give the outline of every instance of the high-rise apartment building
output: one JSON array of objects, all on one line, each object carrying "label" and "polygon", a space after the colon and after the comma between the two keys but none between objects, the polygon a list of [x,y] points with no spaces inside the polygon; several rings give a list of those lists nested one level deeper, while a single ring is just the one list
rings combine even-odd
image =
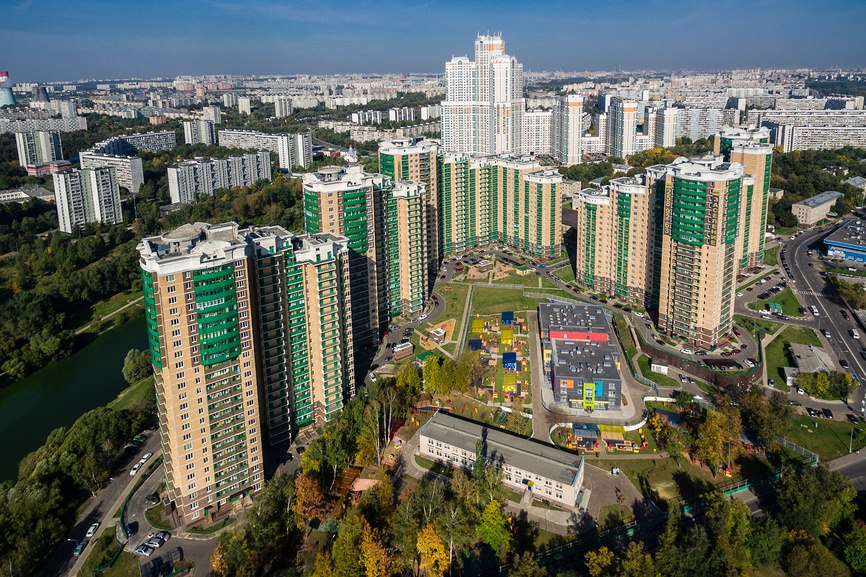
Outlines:
[{"label": "high-rise apartment building", "polygon": [[607,121],[607,153],[613,157],[625,159],[636,152],[636,134],[638,110],[637,102],[625,101],[615,97],[611,102],[608,112]]},{"label": "high-rise apartment building", "polygon": [[201,158],[183,161],[176,166],[167,168],[169,190],[172,203],[192,203],[201,195],[213,196],[215,190],[249,186],[260,180],[271,181],[271,158],[269,152],[262,151],[220,159],[207,159]]},{"label": "high-rise apartment building", "polygon": [[455,154],[447,154],[442,158],[440,204],[440,256],[454,254],[493,242],[503,242],[538,258],[549,258],[561,253],[561,189],[562,177],[557,171],[543,170],[539,161],[528,157],[477,157]]},{"label": "high-rise apartment building", "polygon": [[663,108],[656,112],[655,133],[654,146],[668,147],[672,147],[676,145],[678,118],[678,108]]},{"label": "high-rise apartment building", "polygon": [[478,35],[475,44],[475,56],[472,62],[466,57],[456,57],[446,63],[446,98],[441,104],[443,149],[448,152],[475,154],[498,154],[519,153],[522,143],[523,116],[525,108],[523,67],[516,59],[505,54],[505,44],[501,37]]},{"label": "high-rise apartment building", "polygon": [[298,430],[311,426],[322,426],[355,394],[355,380],[352,325],[352,295],[350,291],[348,239],[330,234],[294,236],[280,227],[256,227],[239,233],[245,237],[255,259],[259,347],[258,366],[261,374],[263,393],[262,413],[267,425],[269,444],[275,445],[292,439]]},{"label": "high-rise apartment building", "polygon": [[743,271],[763,264],[764,256],[765,234],[768,209],[773,147],[770,143],[770,132],[767,128],[747,129],[738,129],[727,127],[714,137],[714,154],[721,154],[726,161],[742,165],[744,172],[749,178],[744,180],[740,216],[740,232],[738,236],[737,253],[739,271]]},{"label": "high-rise apartment building", "polygon": [[439,261],[439,229],[440,225],[439,204],[439,174],[438,165],[439,147],[437,142],[418,138],[405,138],[381,142],[379,146],[379,164],[381,173],[396,182],[408,180],[422,182],[426,185],[423,190],[426,211],[425,220],[427,227],[426,233],[429,286],[432,287],[438,273]]},{"label": "high-rise apartment building", "polygon": [[524,112],[524,124],[522,132],[522,140],[521,153],[528,155],[541,155],[548,156],[553,153],[553,137],[554,111],[547,109],[533,109]]},{"label": "high-rise apartment building", "polygon": [[591,291],[617,297],[628,302],[644,305],[652,288],[652,281],[655,193],[647,188],[642,175],[612,179],[607,186],[586,188],[576,195],[574,203],[577,219],[576,281]]},{"label": "high-rise apartment building", "polygon": [[138,246],[141,262],[145,312],[150,354],[154,371],[167,491],[184,525],[217,521],[225,517],[234,505],[260,490],[264,480],[262,446],[265,425],[261,416],[261,379],[259,341],[256,330],[256,268],[246,240],[239,235],[237,223],[213,225],[199,223],[186,225],[162,235],[143,239]]},{"label": "high-rise apartment building", "polygon": [[375,345],[381,328],[388,324],[389,318],[386,286],[387,272],[386,259],[385,212],[384,199],[394,186],[388,176],[366,174],[360,165],[346,167],[330,166],[313,173],[305,173],[303,179],[305,226],[307,234],[329,233],[346,237],[349,251],[350,287],[353,299],[353,315],[352,328],[356,357],[356,364],[363,349]]},{"label": "high-rise apartment building", "polygon": [[238,110],[240,114],[250,115],[252,106],[252,99],[249,97],[238,97],[237,102]]},{"label": "high-rise apartment building", "polygon": [[212,105],[203,107],[202,112],[202,118],[207,121],[211,122],[214,124],[221,124],[221,111],[219,106]]},{"label": "high-rise apartment building", "polygon": [[238,98],[237,94],[233,93],[225,93],[222,96],[223,107],[224,106],[227,108],[232,108],[238,106]]},{"label": "high-rise apartment building", "polygon": [[216,143],[216,133],[214,127],[214,123],[208,120],[189,120],[183,122],[184,138],[184,142],[189,145],[202,143],[200,144],[212,145]]},{"label": "high-rise apartment building", "polygon": [[393,190],[385,198],[387,238],[388,294],[390,317],[412,317],[420,315],[429,293],[429,262],[427,252],[427,222],[426,183],[413,181],[402,181],[395,184]]},{"label": "high-rise apartment building", "polygon": [[562,163],[568,165],[581,163],[583,153],[581,144],[583,133],[583,96],[570,94],[559,98],[553,113],[553,156]]},{"label": "high-rise apartment building", "polygon": [[278,155],[278,166],[284,170],[290,170],[297,165],[307,169],[312,162],[312,146],[311,137],[308,132],[293,134],[274,134],[243,130],[227,129],[218,131],[219,144],[223,147],[253,150],[266,150]]},{"label": "high-rise apartment building", "polygon": [[15,134],[19,166],[23,167],[39,165],[63,159],[61,137],[59,131],[34,131],[32,132],[19,132]]},{"label": "high-rise apartment building", "polygon": [[703,348],[711,348],[731,330],[738,260],[736,250],[740,219],[743,167],[738,164],[725,163],[718,157],[698,160],[679,158],[669,165],[656,165],[647,169],[648,186],[655,189],[655,195],[662,195],[663,213],[655,225],[661,228],[656,236],[658,319],[657,323],[660,331]]},{"label": "high-rise apartment building", "polygon": [[282,97],[274,98],[275,116],[277,118],[281,118],[293,115],[293,106],[291,98]]},{"label": "high-rise apartment building", "polygon": [[55,195],[60,231],[72,234],[76,229],[89,223],[118,224],[124,223],[118,183],[114,168],[106,167],[90,168],[53,174]]}]

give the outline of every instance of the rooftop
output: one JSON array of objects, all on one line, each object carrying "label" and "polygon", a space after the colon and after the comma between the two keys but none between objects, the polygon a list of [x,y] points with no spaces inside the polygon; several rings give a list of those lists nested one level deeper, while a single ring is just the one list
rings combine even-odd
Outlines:
[{"label": "rooftop", "polygon": [[610,326],[605,311],[601,306],[588,304],[584,305],[576,305],[553,303],[541,303],[538,308],[538,317],[541,330],[545,333],[550,330],[560,330],[610,333]]},{"label": "rooftop", "polygon": [[862,248],[866,248],[866,224],[862,221],[852,221],[845,225],[839,227],[827,236],[823,241],[828,244],[834,244],[849,245]]},{"label": "rooftop", "polygon": [[815,208],[829,202],[833,202],[844,195],[840,192],[836,191],[826,191],[804,200],[794,203],[794,205],[799,205],[806,206],[810,208]]},{"label": "rooftop", "polygon": [[824,371],[829,372],[835,370],[834,365],[827,352],[820,348],[816,348],[811,345],[806,345],[793,343],[789,343],[788,347],[797,369],[802,373],[815,373]]},{"label": "rooftop", "polygon": [[421,434],[475,454],[477,439],[484,438],[486,442],[486,457],[489,461],[505,463],[564,484],[573,485],[583,465],[581,457],[567,452],[550,445],[511,434],[501,430],[458,418],[447,413],[437,412],[431,418],[420,430]]},{"label": "rooftop", "polygon": [[558,378],[571,378],[582,383],[593,382],[601,380],[610,381],[620,380],[620,374],[617,367],[618,349],[611,342],[599,341],[582,341],[561,339],[551,341],[552,355],[551,361],[553,374]]}]

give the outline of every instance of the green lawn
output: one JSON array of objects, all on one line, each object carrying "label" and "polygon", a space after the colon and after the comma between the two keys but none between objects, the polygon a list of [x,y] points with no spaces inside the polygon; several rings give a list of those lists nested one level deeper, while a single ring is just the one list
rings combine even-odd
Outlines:
[{"label": "green lawn", "polygon": [[[862,449],[866,444],[866,424],[862,423],[855,426],[847,421],[832,421],[824,419],[814,419],[806,415],[797,415],[789,424],[784,436],[788,440],[820,455],[822,460],[830,460],[848,454],[849,443],[852,430],[854,430],[853,443],[852,447],[854,451]],[[846,412],[841,408],[833,411],[837,417]]]},{"label": "green lawn", "polygon": [[[535,310],[540,302],[546,302],[546,299],[541,299],[525,297],[522,289],[510,289],[493,286],[489,287],[475,287],[473,294],[473,300],[472,313],[484,316],[509,311]],[[564,291],[554,290],[544,290],[545,294],[567,297]]]},{"label": "green lawn", "polygon": [[638,367],[644,377],[663,387],[670,387],[677,388],[681,385],[677,380],[666,375],[654,372],[650,370],[650,359],[645,355],[641,355],[638,359]]},{"label": "green lawn", "polygon": [[765,264],[769,266],[774,266],[778,265],[778,251],[780,247],[776,246],[765,251],[765,255],[764,260]]},{"label": "green lawn", "polygon": [[822,347],[820,340],[813,330],[807,327],[788,327],[773,340],[765,349],[765,359],[767,366],[767,377],[776,380],[776,388],[788,391],[781,368],[791,366],[784,345],[788,343],[811,344],[817,347]]},{"label": "green lawn", "polygon": [[626,355],[630,358],[633,358],[637,353],[637,348],[626,321],[624,315],[619,312],[615,312],[614,316],[617,327],[622,338],[622,345]]},{"label": "green lawn", "polygon": [[800,304],[790,288],[786,288],[771,298],[766,300],[761,299],[747,304],[748,308],[758,311],[767,309],[767,305],[771,303],[781,305],[783,314],[792,317],[801,317],[800,308]]},{"label": "green lawn", "polygon": [[554,276],[559,278],[566,282],[574,282],[575,280],[574,270],[570,263],[564,267],[553,272]]},{"label": "green lawn", "polygon": [[466,284],[450,283],[439,287],[435,290],[445,301],[445,309],[442,315],[433,321],[437,323],[443,322],[452,319],[456,320],[453,338],[455,340],[460,337],[462,326],[462,317],[470,286]]},{"label": "green lawn", "polygon": [[152,389],[154,385],[153,376],[149,376],[121,391],[116,398],[108,403],[108,407],[116,410],[129,409],[133,410],[144,407],[146,401],[146,397]]},{"label": "green lawn", "polygon": [[734,322],[741,327],[753,335],[757,336],[758,330],[763,328],[766,333],[772,334],[782,326],[781,323],[771,321],[762,319],[757,319],[741,315],[734,315]]},{"label": "green lawn", "polygon": [[452,468],[433,461],[419,455],[415,455],[414,458],[417,465],[426,470],[449,477],[454,473]]},{"label": "green lawn", "polygon": [[866,277],[866,271],[860,269],[856,269],[853,271],[849,270],[849,267],[845,266],[838,266],[825,264],[823,267],[827,272],[839,274],[839,275],[843,276]]},{"label": "green lawn", "polygon": [[790,236],[798,232],[798,228],[794,227],[780,227],[775,228],[774,234],[778,237],[779,236]]},{"label": "green lawn", "polygon": [[613,467],[619,467],[623,472],[642,493],[650,491],[663,500],[694,499],[711,487],[725,484],[731,480],[721,475],[714,479],[708,470],[684,461],[678,466],[671,457],[661,459],[589,459],[589,463],[608,471]]},{"label": "green lawn", "polygon": [[162,530],[172,530],[169,524],[161,518],[160,512],[163,508],[162,504],[152,507],[145,510],[145,517],[150,524],[157,529]]},{"label": "green lawn", "polygon": [[612,529],[626,524],[634,520],[634,516],[632,510],[628,507],[624,505],[614,504],[610,504],[602,507],[600,511],[598,523],[601,530]]},{"label": "green lawn", "polygon": [[[85,561],[78,573],[78,577],[92,577],[97,567],[101,566],[110,559],[120,545],[119,545],[114,537],[113,527],[107,527],[98,538],[92,541],[85,550],[89,552]],[[139,574],[139,558],[129,552],[122,552],[112,566],[100,574],[105,577],[126,577]]]},{"label": "green lawn", "polygon": [[[522,275],[513,272],[506,277],[501,278],[492,282],[493,285],[498,284],[507,284],[520,285],[528,288],[557,288],[550,281],[540,279],[540,277],[534,274]],[[539,280],[542,280],[541,285],[539,286]]]}]

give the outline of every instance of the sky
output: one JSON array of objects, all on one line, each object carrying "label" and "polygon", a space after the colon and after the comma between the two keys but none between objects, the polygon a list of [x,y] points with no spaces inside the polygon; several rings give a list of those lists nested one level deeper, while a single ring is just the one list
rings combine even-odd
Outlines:
[{"label": "sky", "polygon": [[471,54],[476,33],[502,33],[508,51],[529,70],[711,70],[737,68],[866,67],[866,0],[569,0],[412,0],[0,0],[0,70],[9,70],[13,82],[217,74],[295,74],[444,72],[444,62],[452,56]]}]

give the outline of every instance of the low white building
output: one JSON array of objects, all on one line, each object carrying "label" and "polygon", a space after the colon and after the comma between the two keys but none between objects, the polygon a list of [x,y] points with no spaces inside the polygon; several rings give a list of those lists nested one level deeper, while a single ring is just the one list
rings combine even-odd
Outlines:
[{"label": "low white building", "polygon": [[450,466],[471,469],[475,461],[477,439],[484,439],[486,464],[502,470],[504,483],[507,487],[520,491],[531,491],[535,498],[548,500],[571,509],[578,507],[585,472],[583,457],[568,452],[551,445],[528,439],[477,423],[458,418],[447,413],[437,412],[419,430],[419,454],[424,457]]}]

